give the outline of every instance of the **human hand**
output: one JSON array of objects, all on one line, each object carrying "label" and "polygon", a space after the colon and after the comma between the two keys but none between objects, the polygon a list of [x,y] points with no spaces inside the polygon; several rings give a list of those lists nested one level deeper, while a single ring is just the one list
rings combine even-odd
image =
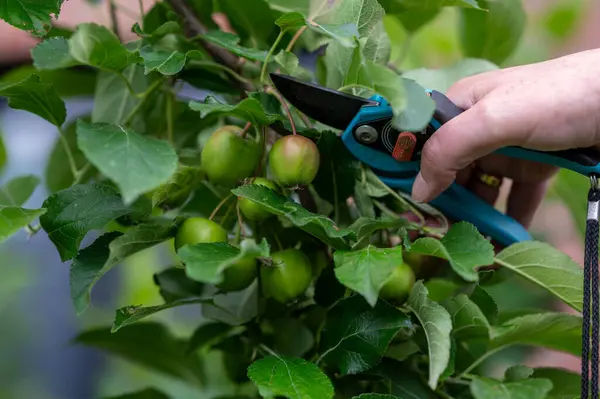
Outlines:
[{"label": "human hand", "polygon": [[479,178],[483,174],[514,179],[508,202],[507,213],[525,225],[529,224],[536,209],[544,196],[549,178],[557,171],[554,167],[533,162],[504,157],[493,153],[497,149],[507,146],[518,146],[534,150],[551,151],[593,146],[600,143],[600,82],[596,65],[600,62],[600,50],[592,50],[541,63],[489,72],[461,80],[448,91],[447,96],[457,105],[467,111],[442,126],[427,142],[423,150],[420,172],[413,187],[413,198],[424,203],[435,198],[455,181],[466,186],[490,203],[495,203],[499,188],[483,184]]}]

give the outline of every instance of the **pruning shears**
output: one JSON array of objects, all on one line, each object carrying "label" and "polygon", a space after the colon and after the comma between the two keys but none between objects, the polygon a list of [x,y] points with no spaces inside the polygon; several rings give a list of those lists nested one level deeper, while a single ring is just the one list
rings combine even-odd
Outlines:
[{"label": "pruning shears", "polygon": [[[367,99],[334,90],[311,83],[304,82],[289,76],[273,73],[271,78],[278,91],[295,107],[310,117],[326,125],[343,131],[341,138],[348,149],[357,159],[369,166],[378,177],[391,188],[410,193],[420,166],[421,151],[426,141],[443,125],[464,111],[458,107],[442,93],[434,90],[427,90],[436,107],[433,117],[426,128],[418,132],[401,132],[394,129],[391,122],[393,115],[391,105],[381,96],[376,94]],[[456,183],[430,203],[452,219],[468,221],[493,240],[504,246],[533,239],[526,228],[514,219],[500,212],[462,186]],[[505,147],[495,152],[506,156],[548,164],[571,170],[586,176],[600,175],[600,153],[586,148],[549,152],[543,152],[517,147]]]}]

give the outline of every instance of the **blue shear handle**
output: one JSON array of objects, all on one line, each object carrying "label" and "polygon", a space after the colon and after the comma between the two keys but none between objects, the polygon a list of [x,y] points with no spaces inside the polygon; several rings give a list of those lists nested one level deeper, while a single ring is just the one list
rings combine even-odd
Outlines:
[{"label": "blue shear handle", "polygon": [[[517,221],[500,212],[463,187],[455,183],[442,194],[430,203],[433,206],[445,214],[450,216],[456,220],[463,220],[471,223],[476,226],[481,233],[492,238],[500,244],[504,246],[508,246],[518,242],[533,240],[528,231]],[[390,187],[409,193],[411,192],[414,179],[406,179],[388,178],[379,176],[381,180]]]}]

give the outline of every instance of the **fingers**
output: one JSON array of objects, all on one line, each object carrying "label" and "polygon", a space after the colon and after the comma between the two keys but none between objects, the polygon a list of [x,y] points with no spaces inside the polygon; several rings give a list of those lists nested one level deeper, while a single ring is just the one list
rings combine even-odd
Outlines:
[{"label": "fingers", "polygon": [[527,228],[530,226],[536,211],[542,202],[548,187],[548,180],[545,181],[524,183],[522,182],[513,182],[507,205],[507,215],[510,216]]},{"label": "fingers", "polygon": [[493,132],[490,128],[495,125],[490,123],[485,103],[482,101],[444,125],[427,141],[423,149],[421,160],[421,170],[417,177],[413,186],[412,195],[415,200],[421,202],[428,202],[435,198],[452,184],[456,177],[457,172],[463,169],[476,160],[507,144],[506,138],[496,132],[499,128],[496,123]]}]

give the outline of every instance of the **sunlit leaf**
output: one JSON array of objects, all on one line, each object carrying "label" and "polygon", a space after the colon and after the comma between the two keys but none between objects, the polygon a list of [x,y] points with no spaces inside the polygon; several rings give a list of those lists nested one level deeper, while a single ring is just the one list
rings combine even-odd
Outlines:
[{"label": "sunlit leaf", "polygon": [[332,399],[334,395],[333,387],[327,376],[314,364],[302,359],[282,356],[269,356],[253,363],[248,370],[248,376],[257,386],[261,396],[266,397],[284,396],[291,399]]},{"label": "sunlit leaf", "polygon": [[428,298],[428,292],[422,282],[418,281],[414,286],[412,291],[408,300],[408,304],[411,310],[416,316],[423,327],[427,338],[429,358],[429,372],[428,383],[431,390],[436,388],[440,377],[446,368],[450,359],[450,354],[451,344],[450,335],[453,328],[451,318],[447,311],[441,306]]}]

